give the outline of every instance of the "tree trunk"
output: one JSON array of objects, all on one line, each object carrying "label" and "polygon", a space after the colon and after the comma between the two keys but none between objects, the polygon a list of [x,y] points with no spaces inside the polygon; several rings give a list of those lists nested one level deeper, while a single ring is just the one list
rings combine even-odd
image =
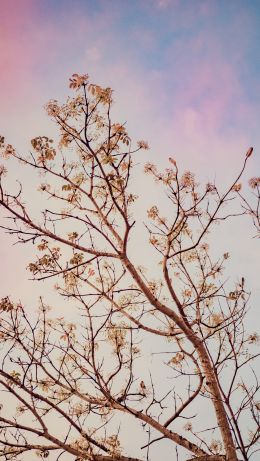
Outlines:
[{"label": "tree trunk", "polygon": [[221,433],[226,454],[226,461],[238,461],[237,455],[229,423],[224,405],[222,399],[218,384],[212,365],[205,347],[203,343],[199,343],[201,344],[195,346],[197,351],[205,374],[206,380],[206,384],[211,394],[211,400],[214,406],[215,411],[218,424]]}]

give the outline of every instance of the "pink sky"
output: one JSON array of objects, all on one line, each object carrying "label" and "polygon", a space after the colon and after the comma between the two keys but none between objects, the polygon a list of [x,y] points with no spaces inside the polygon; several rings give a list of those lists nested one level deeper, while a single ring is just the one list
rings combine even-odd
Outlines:
[{"label": "pink sky", "polygon": [[[259,11],[252,1],[247,7],[243,1],[222,2],[197,0],[193,2],[176,0],[108,1],[77,0],[73,1],[10,0],[1,2],[1,24],[0,33],[1,77],[0,96],[1,100],[0,127],[1,134],[17,147],[25,151],[31,138],[40,134],[53,134],[54,128],[44,114],[43,105],[51,98],[64,99],[68,93],[68,78],[74,72],[88,72],[92,80],[99,84],[112,87],[115,91],[115,116],[122,121],[127,120],[129,131],[134,139],[147,139],[151,147],[149,153],[143,157],[143,161],[150,159],[163,167],[167,166],[169,155],[175,157],[182,169],[191,168],[202,180],[215,179],[223,185],[231,179],[240,167],[245,152],[251,144],[256,148],[248,169],[248,177],[253,176],[259,167],[259,131],[258,126],[259,112],[259,87],[256,61]],[[7,261],[6,281],[10,276],[13,268],[8,266],[8,250],[4,242],[0,255]],[[27,172],[10,171],[13,178],[21,177],[29,184],[31,179]],[[23,262],[27,250],[21,249],[20,256]],[[17,253],[17,247],[12,249],[13,258]]]}]

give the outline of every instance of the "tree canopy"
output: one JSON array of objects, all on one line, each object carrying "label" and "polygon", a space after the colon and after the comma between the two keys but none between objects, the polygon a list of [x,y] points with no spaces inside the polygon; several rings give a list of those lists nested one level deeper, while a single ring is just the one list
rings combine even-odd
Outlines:
[{"label": "tree canopy", "polygon": [[[156,460],[157,446],[169,454],[169,459],[207,461],[233,461],[254,459],[259,439],[259,385],[253,364],[257,356],[258,333],[246,331],[244,319],[248,309],[249,288],[243,276],[229,288],[226,283],[225,267],[229,252],[214,258],[208,240],[209,234],[216,224],[223,226],[231,218],[241,219],[248,214],[259,236],[260,177],[250,179],[251,192],[242,190],[240,181],[253,150],[249,148],[243,160],[241,169],[225,191],[221,192],[215,183],[200,185],[190,171],[180,172],[176,160],[170,157],[163,172],[150,162],[145,165],[143,174],[150,175],[163,191],[168,211],[166,217],[160,203],[155,203],[141,219],[135,208],[138,199],[134,186],[135,164],[139,151],[149,149],[147,142],[142,140],[133,145],[125,124],[112,121],[113,91],[90,82],[88,75],[73,74],[69,86],[74,93],[63,105],[52,99],[45,107],[57,127],[57,141],[43,135],[31,139],[31,150],[28,155],[21,154],[1,136],[0,141],[2,156],[40,173],[40,191],[47,199],[39,217],[30,211],[30,198],[24,197],[22,185],[14,192],[4,188],[5,164],[1,168],[0,205],[9,220],[1,226],[19,242],[36,244],[35,259],[29,263],[28,269],[35,280],[53,279],[54,289],[64,300],[64,316],[55,316],[55,306],[51,311],[42,294],[34,315],[20,302],[8,295],[1,299],[0,351],[0,460],[25,460],[32,455],[53,460],[129,461]],[[145,236],[150,257],[141,266],[136,263],[133,249],[141,228]],[[73,310],[73,322],[65,313]]]}]

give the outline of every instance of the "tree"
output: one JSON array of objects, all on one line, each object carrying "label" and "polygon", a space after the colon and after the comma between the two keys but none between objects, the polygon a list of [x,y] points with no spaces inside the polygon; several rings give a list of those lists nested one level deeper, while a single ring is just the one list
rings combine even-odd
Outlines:
[{"label": "tree", "polygon": [[[157,204],[149,208],[145,228],[149,247],[154,253],[147,268],[136,265],[132,249],[141,224],[135,221],[135,203],[137,199],[131,177],[137,152],[148,147],[147,142],[139,141],[134,149],[124,124],[114,123],[111,118],[112,90],[90,83],[87,75],[74,74],[70,80],[70,87],[76,94],[61,105],[55,100],[49,102],[45,108],[59,129],[59,145],[46,136],[39,136],[31,140],[32,150],[29,156],[21,155],[1,137],[2,155],[40,172],[44,179],[39,188],[49,201],[40,218],[32,214],[23,197],[22,186],[15,194],[0,188],[0,205],[8,214],[10,224],[2,227],[20,242],[37,244],[37,255],[28,267],[35,280],[55,279],[55,290],[65,299],[70,301],[75,321],[68,321],[64,310],[64,317],[54,318],[42,297],[37,315],[32,316],[24,306],[7,296],[1,300],[1,360],[0,379],[2,406],[1,418],[0,459],[23,460],[32,452],[43,458],[84,460],[103,461],[134,461],[124,451],[124,442],[120,438],[126,427],[136,421],[141,444],[147,459],[154,459],[152,448],[167,441],[175,459],[195,459],[199,461],[227,461],[248,460],[256,451],[259,438],[259,383],[251,365],[257,355],[255,348],[259,336],[245,330],[244,322],[249,296],[243,276],[232,290],[226,288],[223,272],[228,252],[214,261],[208,242],[208,234],[215,224],[224,224],[229,217],[250,214],[259,233],[259,210],[260,178],[250,179],[255,198],[242,194],[240,180],[253,149],[248,150],[241,170],[226,192],[221,193],[213,182],[203,187],[197,184],[191,172],[180,173],[176,161],[169,157],[169,168],[160,173],[152,163],[145,164],[145,172],[164,188],[169,208],[168,216],[164,217]],[[143,366],[152,353],[153,359],[149,366]],[[205,408],[211,412],[211,421],[205,416]],[[7,170],[1,167],[1,179]]]}]

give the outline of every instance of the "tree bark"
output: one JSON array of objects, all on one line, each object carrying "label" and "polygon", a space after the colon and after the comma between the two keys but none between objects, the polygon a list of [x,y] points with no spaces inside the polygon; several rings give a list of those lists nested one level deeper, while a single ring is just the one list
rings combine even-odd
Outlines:
[{"label": "tree bark", "polygon": [[211,400],[214,406],[215,411],[218,424],[221,433],[226,454],[226,461],[238,461],[237,455],[229,423],[224,405],[222,399],[218,384],[212,365],[205,347],[203,343],[201,343],[196,346],[194,345],[196,348],[205,374],[206,380],[206,384],[211,394]]},{"label": "tree bark", "polygon": [[207,455],[205,456],[201,456],[194,458],[192,458],[186,461],[226,461],[226,457],[223,455]]}]

